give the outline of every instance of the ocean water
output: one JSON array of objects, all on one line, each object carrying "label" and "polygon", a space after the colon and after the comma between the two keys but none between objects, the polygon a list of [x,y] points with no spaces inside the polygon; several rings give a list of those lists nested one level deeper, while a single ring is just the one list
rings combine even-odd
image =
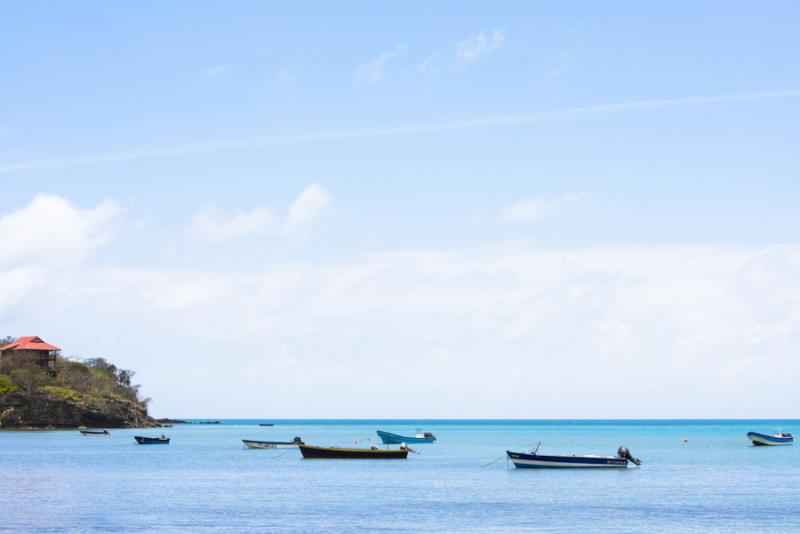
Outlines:
[{"label": "ocean water", "polygon": [[[257,427],[258,421],[224,420],[224,424],[179,426],[162,430],[173,439],[169,446],[137,446],[132,438],[134,434],[159,435],[159,430],[112,430],[108,437],[84,437],[76,431],[0,431],[0,532],[351,532],[358,531],[509,532],[732,532],[800,531],[800,447],[751,447],[744,434],[752,429],[769,433],[776,428],[798,432],[800,421],[320,421],[276,420],[274,427]],[[333,460],[302,460],[298,450],[246,450],[240,439],[289,440],[297,434],[308,444],[366,446],[377,441],[376,428],[409,434],[417,427],[436,433],[436,444],[414,446],[422,451],[405,461]],[[504,450],[531,450],[541,440],[541,453],[613,454],[623,444],[644,462],[641,467],[624,470],[517,470],[504,459]]]}]

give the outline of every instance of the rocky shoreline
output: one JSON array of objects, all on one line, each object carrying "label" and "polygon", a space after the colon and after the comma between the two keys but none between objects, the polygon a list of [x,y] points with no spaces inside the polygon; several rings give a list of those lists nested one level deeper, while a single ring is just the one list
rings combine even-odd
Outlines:
[{"label": "rocky shoreline", "polygon": [[75,400],[38,392],[31,395],[19,393],[9,393],[0,398],[0,429],[66,429],[82,427],[105,428],[153,428],[162,426],[148,415],[146,406],[139,402],[126,399],[108,398],[103,399]]}]

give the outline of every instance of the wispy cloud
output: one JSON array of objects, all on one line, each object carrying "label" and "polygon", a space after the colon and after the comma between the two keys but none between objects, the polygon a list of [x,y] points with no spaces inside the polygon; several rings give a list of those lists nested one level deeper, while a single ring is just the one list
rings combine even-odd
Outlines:
[{"label": "wispy cloud", "polygon": [[800,97],[800,90],[780,91],[634,101],[570,108],[539,112],[491,116],[467,120],[407,125],[394,127],[322,131],[266,137],[238,139],[227,142],[181,145],[157,149],[132,151],[61,159],[37,160],[0,164],[0,174],[25,171],[77,167],[102,163],[139,160],[213,152],[326,141],[390,137],[511,125],[534,124],[562,120],[574,120],[582,117],[612,113],[651,110],[695,105],[764,100],[768,99]]},{"label": "wispy cloud", "polygon": [[210,78],[214,78],[222,76],[227,73],[227,67],[223,65],[216,65],[212,66],[207,66],[204,70],[205,75]]},{"label": "wispy cloud", "polygon": [[553,198],[529,197],[524,198],[506,208],[503,212],[502,217],[505,222],[513,223],[522,222],[530,222],[539,220],[565,208],[578,204],[587,198],[585,194],[574,192],[567,192]]},{"label": "wispy cloud", "polygon": [[504,30],[496,29],[490,32],[482,31],[476,35],[462,40],[454,44],[451,48],[435,50],[414,65],[413,69],[419,76],[430,77],[443,70],[449,70],[455,68],[462,68],[481,57],[501,48],[504,44],[507,37]]},{"label": "wispy cloud", "polygon": [[215,207],[207,207],[196,213],[193,219],[193,228],[197,236],[205,239],[216,240],[226,240],[264,232],[272,230],[275,224],[276,217],[273,211],[263,206],[258,206],[253,208],[236,212],[230,215],[225,214]]},{"label": "wispy cloud", "polygon": [[543,70],[543,76],[549,79],[558,78],[568,71],[569,68],[573,61],[572,53],[568,50],[561,50],[561,51],[548,57],[545,62]]},{"label": "wispy cloud", "polygon": [[446,60],[446,55],[441,52],[443,51],[437,51],[428,55],[413,66],[413,69],[416,74],[426,77],[430,77],[441,69],[442,65]]},{"label": "wispy cloud", "polygon": [[358,65],[353,74],[353,81],[357,83],[369,82],[374,84],[381,82],[385,79],[388,65],[392,62],[405,57],[408,47],[404,44],[399,44],[391,50],[382,54],[372,61]]},{"label": "wispy cloud", "polygon": [[506,40],[506,34],[503,30],[495,29],[490,33],[484,30],[474,36],[457,43],[454,48],[456,59],[461,65],[465,65],[478,59],[478,58],[501,48]]},{"label": "wispy cloud", "polygon": [[257,206],[227,214],[215,207],[206,207],[197,212],[192,219],[191,233],[196,237],[205,240],[225,241],[255,235],[282,234],[301,233],[311,225],[323,212],[328,205],[330,196],[326,190],[318,184],[312,183],[300,192],[288,208],[285,218],[279,217],[273,209],[265,206]]}]

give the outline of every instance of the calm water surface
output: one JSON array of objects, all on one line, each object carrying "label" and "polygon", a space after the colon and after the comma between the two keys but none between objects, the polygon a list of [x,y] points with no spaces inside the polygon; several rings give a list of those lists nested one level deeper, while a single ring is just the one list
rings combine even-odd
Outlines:
[{"label": "calm water surface", "polygon": [[[164,532],[474,531],[623,532],[689,531],[800,531],[800,446],[752,448],[744,436],[748,430],[770,432],[777,428],[798,433],[800,421],[276,421],[274,427],[257,427],[257,421],[227,420],[221,425],[192,425],[163,429],[173,440],[168,446],[136,446],[133,434],[158,435],[159,431],[113,430],[109,437],[83,437],[76,431],[0,432],[0,500],[3,510],[0,532],[139,532],[152,529]],[[289,440],[297,434],[308,444],[366,446],[377,441],[376,428],[410,434],[417,426],[437,434],[437,444],[417,446],[422,452],[404,461],[302,460],[298,451],[245,450],[240,439]],[[623,444],[644,462],[641,468],[622,470],[516,470],[503,458],[505,449],[529,450],[542,440],[541,452],[612,454]]]}]

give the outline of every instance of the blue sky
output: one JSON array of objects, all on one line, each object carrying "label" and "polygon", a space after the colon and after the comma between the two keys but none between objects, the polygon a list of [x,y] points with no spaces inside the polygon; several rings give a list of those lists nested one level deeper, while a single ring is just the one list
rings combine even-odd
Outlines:
[{"label": "blue sky", "polygon": [[[262,416],[252,405],[268,381],[287,394],[302,388],[311,398],[308,405],[277,406],[273,416],[324,417],[692,417],[783,416],[785,400],[766,395],[774,385],[800,376],[795,349],[800,338],[798,138],[800,134],[799,6],[793,2],[690,2],[661,6],[637,2],[505,3],[197,3],[168,2],[119,5],[42,3],[7,5],[0,23],[0,181],[4,201],[0,213],[0,320],[8,335],[40,335],[76,355],[104,355],[136,370],[157,414],[178,416]],[[213,386],[242,393],[215,404],[202,397]],[[617,397],[634,399],[636,414],[618,410]],[[541,382],[542,369],[552,374],[569,393]],[[756,404],[742,400],[744,387],[765,394]],[[700,391],[701,409],[684,401],[687,392]],[[414,383],[420,397],[393,402]],[[361,399],[379,394],[384,396],[363,408]]]}]

